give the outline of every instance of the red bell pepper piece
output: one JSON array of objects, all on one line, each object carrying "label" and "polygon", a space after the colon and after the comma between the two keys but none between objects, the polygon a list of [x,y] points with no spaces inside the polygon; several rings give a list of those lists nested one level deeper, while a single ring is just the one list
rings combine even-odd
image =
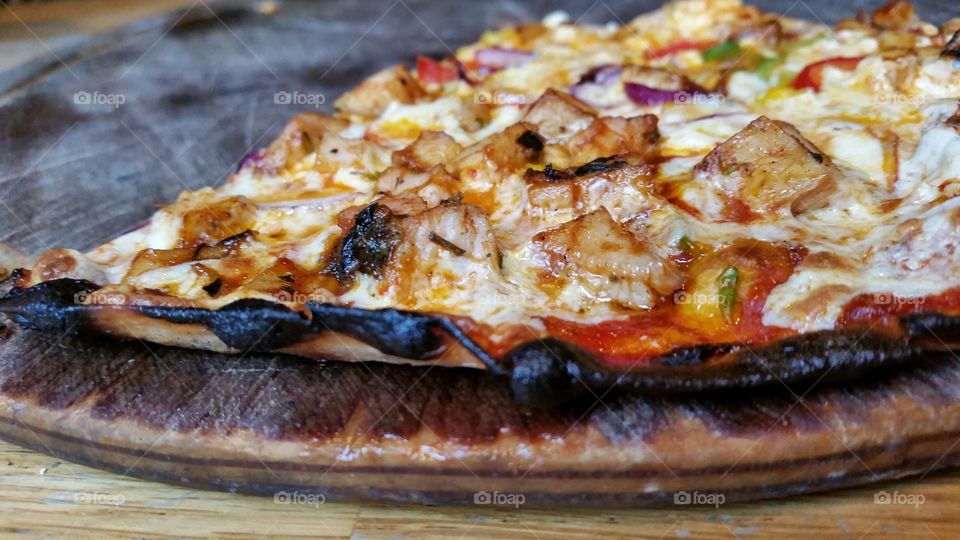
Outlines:
[{"label": "red bell pepper piece", "polygon": [[792,85],[794,89],[812,88],[819,93],[823,78],[823,72],[826,67],[832,67],[843,70],[852,71],[864,57],[836,57],[809,64],[800,72],[794,80]]},{"label": "red bell pepper piece", "polygon": [[457,79],[459,75],[457,66],[455,62],[448,60],[435,60],[425,56],[417,56],[416,65],[417,76],[421,83],[428,85],[440,85]]},{"label": "red bell pepper piece", "polygon": [[671,55],[686,50],[696,50],[703,51],[713,46],[716,42],[708,41],[702,41],[681,39],[666,45],[646,51],[647,58],[653,59]]}]

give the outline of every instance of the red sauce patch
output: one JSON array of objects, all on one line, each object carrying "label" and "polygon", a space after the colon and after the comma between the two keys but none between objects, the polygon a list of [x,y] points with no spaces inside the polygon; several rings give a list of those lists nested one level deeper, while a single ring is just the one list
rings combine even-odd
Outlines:
[{"label": "red sauce patch", "polygon": [[846,304],[836,324],[838,328],[857,323],[867,322],[885,326],[896,322],[895,318],[911,314],[927,312],[936,312],[952,315],[960,314],[960,288],[953,288],[938,294],[925,296],[911,297],[898,296],[891,293],[879,293],[859,295]]}]

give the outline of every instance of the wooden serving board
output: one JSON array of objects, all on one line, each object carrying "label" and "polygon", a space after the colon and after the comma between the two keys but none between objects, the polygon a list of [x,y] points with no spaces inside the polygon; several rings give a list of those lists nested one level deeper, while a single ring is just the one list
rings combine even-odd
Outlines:
[{"label": "wooden serving board", "polygon": [[816,491],[920,474],[955,464],[960,457],[960,364],[937,359],[853,385],[774,390],[765,395],[707,398],[600,397],[560,410],[527,410],[515,405],[502,381],[479,370],[320,362],[288,357],[228,356],[100,339],[32,333],[11,329],[0,349],[0,437],[74,461],[139,477],[200,487],[278,496],[283,493],[318,493],[330,500],[394,500],[433,504],[482,502],[498,493],[530,505],[683,503],[683,493],[698,493],[728,502]]}]

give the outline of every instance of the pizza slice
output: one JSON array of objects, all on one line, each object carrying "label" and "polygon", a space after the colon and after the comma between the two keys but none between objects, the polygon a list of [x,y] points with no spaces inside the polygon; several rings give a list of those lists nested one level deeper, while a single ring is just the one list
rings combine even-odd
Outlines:
[{"label": "pizza slice", "polygon": [[920,20],[903,0],[833,27],[765,13],[731,0],[678,1],[621,26],[573,24],[560,13],[532,23],[489,32],[451,57],[384,68],[335,101],[335,114],[300,113],[269,146],[246,156],[224,186],[184,193],[138,228],[84,253],[64,247],[47,251],[15,274],[0,309],[28,327],[49,331],[83,331],[219,352],[273,351],[322,360],[375,361],[480,368],[508,377],[515,396],[525,402],[556,403],[612,387],[641,392],[695,392],[846,378],[960,344],[960,68],[957,54],[957,19],[938,27]]}]

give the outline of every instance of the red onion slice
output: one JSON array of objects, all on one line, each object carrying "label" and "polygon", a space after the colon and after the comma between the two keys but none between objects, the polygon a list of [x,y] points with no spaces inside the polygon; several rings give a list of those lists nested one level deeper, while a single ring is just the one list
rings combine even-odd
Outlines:
[{"label": "red onion slice", "polygon": [[671,91],[658,89],[627,81],[624,85],[624,89],[628,98],[635,103],[642,106],[649,106],[658,105],[673,101],[681,91]]},{"label": "red onion slice", "polygon": [[612,64],[603,64],[595,67],[583,74],[577,84],[594,83],[602,85],[607,85],[615,83],[620,77],[621,71],[620,66]]},{"label": "red onion slice", "polygon": [[535,53],[511,49],[493,48],[481,49],[476,52],[475,60],[483,67],[497,69],[501,69],[525,64],[535,57]]},{"label": "red onion slice", "polygon": [[623,87],[628,98],[635,103],[642,106],[653,106],[675,101],[681,103],[690,102],[692,97],[697,96],[709,95],[709,93],[702,90],[697,87],[692,87],[679,90],[664,90],[645,86],[641,84],[629,82],[625,82]]},{"label": "red onion slice", "polygon": [[237,166],[236,171],[238,172],[250,165],[259,163],[262,160],[266,153],[266,149],[260,148],[249,152],[242,157]]},{"label": "red onion slice", "polygon": [[591,69],[582,75],[578,83],[571,87],[570,92],[576,98],[594,107],[601,108],[610,104],[598,102],[595,96],[602,95],[614,84],[620,79],[621,71],[620,66],[612,64],[602,64]]}]

